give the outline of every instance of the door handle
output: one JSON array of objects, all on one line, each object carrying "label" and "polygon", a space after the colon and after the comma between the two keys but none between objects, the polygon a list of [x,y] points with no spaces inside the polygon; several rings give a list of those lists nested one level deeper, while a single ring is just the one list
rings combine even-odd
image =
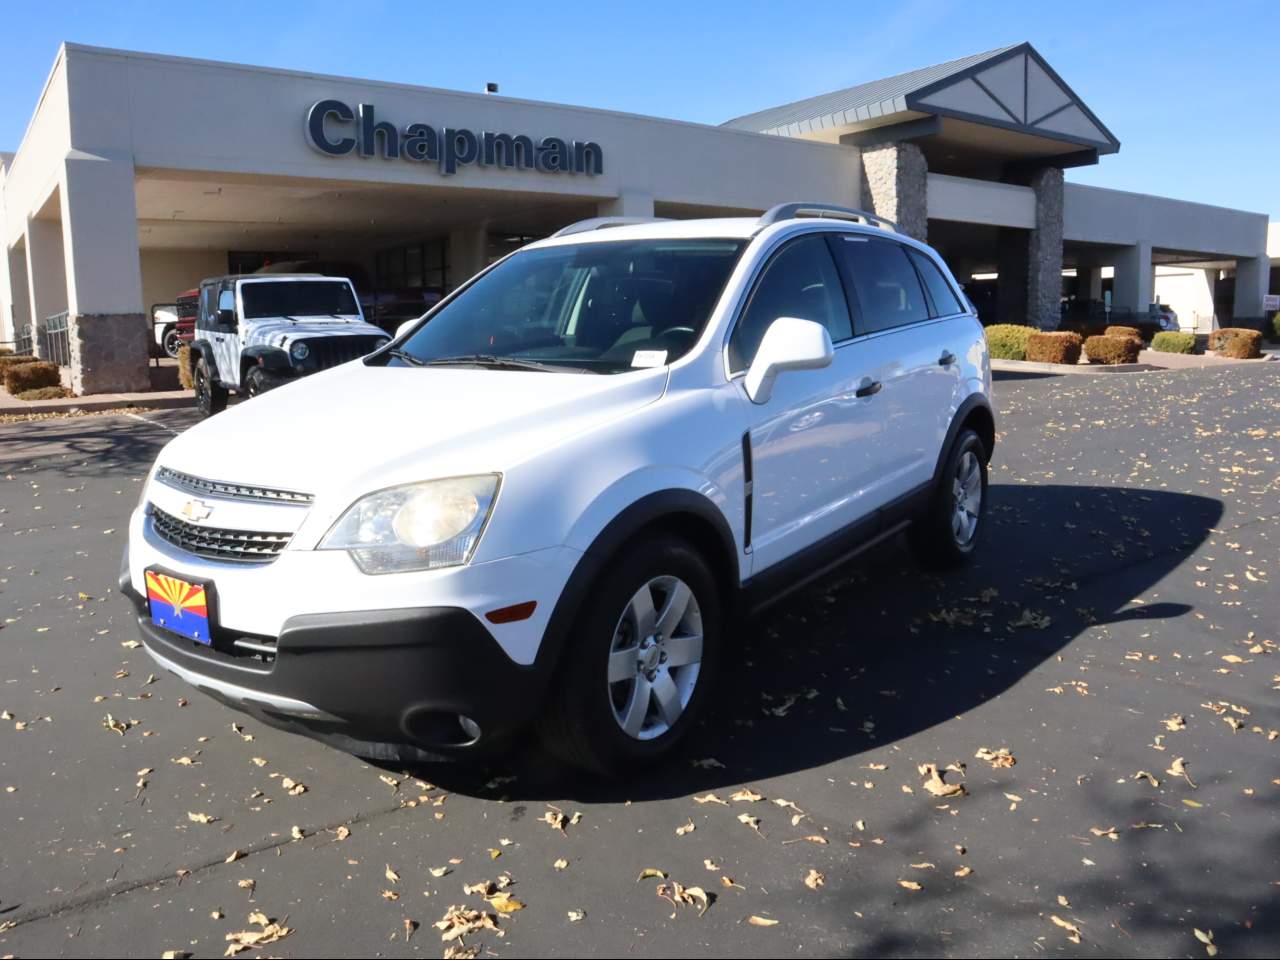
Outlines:
[{"label": "door handle", "polygon": [[224,338],[220,336],[216,336],[215,338],[215,342],[220,343],[224,342]]},{"label": "door handle", "polygon": [[939,365],[946,367],[956,363],[956,358],[955,354],[949,351],[944,351],[938,361]]},{"label": "door handle", "polygon": [[877,393],[882,389],[882,381],[870,381],[863,384],[856,390],[855,395],[858,399],[872,396]]}]

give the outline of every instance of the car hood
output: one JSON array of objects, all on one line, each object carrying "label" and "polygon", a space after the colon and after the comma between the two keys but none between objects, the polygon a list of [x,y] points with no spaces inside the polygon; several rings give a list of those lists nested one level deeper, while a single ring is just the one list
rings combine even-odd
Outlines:
[{"label": "car hood", "polygon": [[169,443],[157,461],[167,467],[207,479],[265,486],[342,498],[406,482],[439,477],[502,471],[563,441],[660,399],[668,381],[665,367],[613,375],[532,372],[488,369],[367,366],[360,360],[285,384],[195,425]]},{"label": "car hood", "polygon": [[343,336],[372,335],[389,338],[385,331],[360,319],[324,318],[309,318],[296,320],[281,317],[255,319],[246,324],[244,346],[262,345],[286,349],[296,340]]}]

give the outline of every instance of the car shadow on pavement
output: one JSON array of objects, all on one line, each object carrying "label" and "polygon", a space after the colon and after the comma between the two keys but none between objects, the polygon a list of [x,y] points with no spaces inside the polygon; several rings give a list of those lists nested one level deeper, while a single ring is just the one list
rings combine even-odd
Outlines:
[{"label": "car shadow on pavement", "polygon": [[1219,522],[1223,505],[1214,499],[1165,491],[1092,486],[992,484],[983,542],[972,565],[940,576],[927,573],[912,558],[904,537],[880,546],[728,634],[717,696],[679,754],[651,775],[613,783],[565,772],[531,741],[492,765],[424,764],[413,771],[454,792],[525,800],[567,798],[589,803],[676,797],[824,766],[890,744],[951,719],[1001,694],[1095,623],[1186,617],[1192,608],[1182,603],[1134,603],[1191,555]]}]

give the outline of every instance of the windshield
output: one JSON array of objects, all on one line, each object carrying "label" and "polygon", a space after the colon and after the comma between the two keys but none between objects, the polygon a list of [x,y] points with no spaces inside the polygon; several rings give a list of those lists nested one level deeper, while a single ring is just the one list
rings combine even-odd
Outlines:
[{"label": "windshield", "polygon": [[400,346],[403,357],[389,356],[387,363],[437,362],[470,357],[500,368],[493,360],[536,361],[525,366],[549,365],[609,374],[670,363],[687,352],[696,342],[746,241],[734,239],[663,239],[588,243],[521,251],[496,266],[436,313]]},{"label": "windshield", "polygon": [[359,315],[359,310],[349,284],[345,281],[318,280],[245,282],[240,286],[245,319],[276,317]]}]

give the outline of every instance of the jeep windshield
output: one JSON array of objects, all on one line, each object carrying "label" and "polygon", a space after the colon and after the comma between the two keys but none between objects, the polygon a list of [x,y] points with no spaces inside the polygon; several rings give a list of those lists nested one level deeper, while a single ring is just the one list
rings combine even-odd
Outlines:
[{"label": "jeep windshield", "polygon": [[568,370],[613,373],[668,364],[688,352],[700,336],[746,240],[714,239],[655,239],[582,243],[521,251],[496,266],[443,306],[394,350],[382,355],[388,365],[471,366],[495,370]]},{"label": "jeep windshield", "polygon": [[350,317],[359,315],[359,309],[350,285],[345,281],[316,279],[312,280],[267,281],[249,281],[241,284],[244,320],[280,317]]}]

